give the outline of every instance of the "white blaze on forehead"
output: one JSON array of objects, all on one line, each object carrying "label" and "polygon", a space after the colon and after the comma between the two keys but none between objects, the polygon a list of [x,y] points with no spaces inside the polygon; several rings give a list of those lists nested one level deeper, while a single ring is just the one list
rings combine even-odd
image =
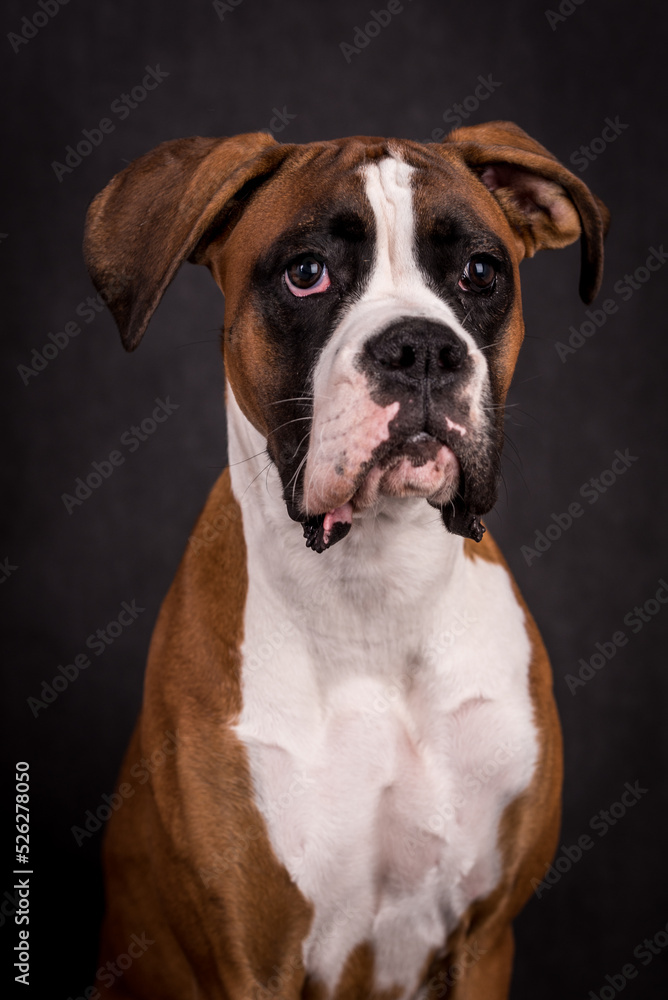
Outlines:
[{"label": "white blaze on forehead", "polygon": [[[341,474],[334,473],[336,468],[345,470],[344,480],[350,482],[381,440],[389,438],[389,423],[400,407],[394,403],[391,414],[370,401],[367,379],[359,373],[355,363],[367,340],[397,320],[406,317],[420,317],[447,325],[465,344],[474,367],[468,387],[463,390],[467,396],[472,427],[479,428],[486,423],[482,401],[488,385],[487,362],[472,337],[459,322],[450,306],[429,287],[415,257],[415,212],[412,186],[416,169],[394,155],[374,163],[361,167],[366,194],[374,215],[375,227],[374,259],[369,280],[360,298],[351,304],[320,354],[313,376],[314,415],[304,482],[306,510],[314,512],[327,508],[330,488],[333,506],[347,499]],[[467,429],[450,421],[448,426],[463,435]]]},{"label": "white blaze on forehead", "polygon": [[389,158],[363,168],[367,196],[373,210],[376,224],[376,266],[371,285],[381,286],[374,289],[376,293],[383,291],[392,293],[411,281],[415,266],[413,253],[414,225],[411,180],[414,169],[400,159]]},{"label": "white blaze on forehead", "polygon": [[389,157],[376,163],[368,164],[361,168],[365,183],[366,194],[374,214],[375,226],[375,256],[370,280],[362,296],[348,311],[333,336],[330,346],[335,350],[344,342],[359,347],[371,335],[393,320],[403,317],[421,317],[446,324],[461,338],[481,375],[486,371],[486,363],[473,338],[461,325],[451,307],[429,287],[426,277],[418,265],[415,250],[415,233],[416,227],[413,184],[417,170],[398,158]]}]

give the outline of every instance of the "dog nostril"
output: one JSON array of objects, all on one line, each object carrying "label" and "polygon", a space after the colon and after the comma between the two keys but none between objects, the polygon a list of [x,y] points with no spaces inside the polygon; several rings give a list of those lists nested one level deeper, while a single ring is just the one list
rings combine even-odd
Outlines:
[{"label": "dog nostril", "polygon": [[414,349],[409,345],[402,345],[399,356],[390,360],[390,367],[398,369],[406,369],[410,368],[415,364],[416,358]]},{"label": "dog nostril", "polygon": [[463,351],[461,345],[453,343],[443,346],[438,354],[438,367],[443,369],[452,370],[458,368],[462,364],[463,356]]}]

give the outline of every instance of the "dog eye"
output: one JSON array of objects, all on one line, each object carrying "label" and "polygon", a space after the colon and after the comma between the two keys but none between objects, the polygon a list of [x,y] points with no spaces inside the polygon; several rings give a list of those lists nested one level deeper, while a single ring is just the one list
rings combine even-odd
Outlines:
[{"label": "dog eye", "polygon": [[324,262],[311,254],[306,254],[295,259],[286,269],[284,273],[285,283],[293,295],[300,297],[325,291],[331,284],[327,268]]},{"label": "dog eye", "polygon": [[488,258],[482,257],[473,257],[467,264],[459,281],[459,287],[466,291],[481,292],[491,291],[494,287],[496,279],[496,270],[494,265]]}]

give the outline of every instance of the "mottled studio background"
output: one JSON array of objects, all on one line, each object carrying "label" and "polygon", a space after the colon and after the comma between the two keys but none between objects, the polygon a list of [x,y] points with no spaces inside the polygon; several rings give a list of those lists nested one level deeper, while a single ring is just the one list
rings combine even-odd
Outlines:
[{"label": "mottled studio background", "polygon": [[[357,54],[341,50],[386,2],[229,2],[120,2],[71,0],[44,23],[36,0],[3,4],[0,37],[4,78],[0,271],[4,284],[2,390],[6,448],[0,594],[6,615],[2,790],[8,804],[14,760],[32,765],[32,984],[22,994],[53,1000],[80,997],[92,978],[101,908],[100,832],[78,846],[72,832],[110,791],[139,707],[145,656],[154,620],[205,495],[227,459],[219,346],[223,302],[206,269],[186,265],[169,290],[138,353],[126,356],[109,315],[88,310],[89,283],[79,249],[89,200],[128,162],[164,139],[272,128],[279,141],[299,142],[358,133],[425,139],[453,123],[463,101],[471,122],[513,119],[568,164],[605,200],[612,212],[605,281],[595,310],[608,298],[619,307],[587,338],[577,331],[589,319],[577,295],[578,249],[545,253],[522,266],[527,337],[512,390],[503,497],[487,522],[501,543],[551,651],[566,746],[565,810],[561,842],[567,847],[589,832],[594,845],[517,920],[518,953],[512,998],[612,997],[619,988],[619,969],[632,961],[638,976],[622,982],[625,1000],[663,996],[667,951],[645,964],[633,951],[646,938],[667,942],[668,902],[665,890],[666,638],[668,606],[651,601],[667,573],[665,501],[666,282],[668,267],[635,273],[668,237],[666,210],[665,12],[659,4],[561,0],[547,17],[543,2],[410,2]],[[146,610],[36,717],[27,702],[86,646],[86,637],[116,618],[124,600]],[[117,448],[126,461],[70,514],[60,498]],[[576,500],[585,513],[530,565],[520,551]],[[629,642],[572,694],[566,681],[621,629]],[[168,397],[179,408],[134,450],[120,438]],[[580,495],[581,486],[609,469],[617,449],[636,459],[592,504]],[[106,117],[115,127],[68,173],[52,167]],[[612,825],[591,819],[619,800],[627,781],[647,791]],[[147,66],[163,80],[133,109],[114,103],[142,83]],[[37,371],[39,352],[73,322],[82,330]],[[1,898],[0,937],[14,945],[11,893]],[[0,895],[12,887],[12,844],[0,859]],[[578,348],[561,359],[554,344],[567,343],[573,327]],[[489,96],[474,108],[479,75],[489,81]],[[641,628],[623,619],[650,600]],[[2,984],[12,985],[10,962],[0,970]],[[592,160],[576,151],[593,143]]]}]

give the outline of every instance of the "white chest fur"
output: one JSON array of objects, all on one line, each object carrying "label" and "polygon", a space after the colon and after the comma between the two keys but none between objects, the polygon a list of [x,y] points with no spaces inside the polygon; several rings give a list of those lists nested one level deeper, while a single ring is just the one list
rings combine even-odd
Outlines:
[{"label": "white chest fur", "polygon": [[[440,948],[470,902],[488,894],[499,880],[498,827],[503,808],[529,785],[537,757],[537,740],[528,688],[530,647],[521,610],[504,567],[464,557],[462,540],[446,533],[436,512],[423,501],[393,500],[374,521],[356,519],[349,537],[321,556],[305,549],[299,528],[286,520],[278,483],[271,478],[258,489],[250,488],[241,499],[250,573],[243,650],[243,711],[236,730],[248,751],[258,805],[266,820],[274,851],[314,909],[314,921],[303,951],[306,970],[333,988],[351,951],[363,941],[373,944],[378,987],[401,984],[410,997],[429,952]],[[249,481],[249,469],[232,474],[236,496],[241,497]]]}]

